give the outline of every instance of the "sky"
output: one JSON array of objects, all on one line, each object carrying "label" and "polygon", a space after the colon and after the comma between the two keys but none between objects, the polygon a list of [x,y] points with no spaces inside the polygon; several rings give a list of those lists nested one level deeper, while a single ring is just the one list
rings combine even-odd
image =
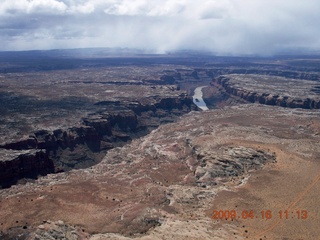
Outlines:
[{"label": "sky", "polygon": [[220,55],[244,55],[248,54],[269,55],[289,51],[320,51],[320,0],[314,0],[182,0],[0,0],[0,51],[17,50],[33,50],[100,47],[141,49],[149,53],[164,53],[183,50],[206,51]]}]

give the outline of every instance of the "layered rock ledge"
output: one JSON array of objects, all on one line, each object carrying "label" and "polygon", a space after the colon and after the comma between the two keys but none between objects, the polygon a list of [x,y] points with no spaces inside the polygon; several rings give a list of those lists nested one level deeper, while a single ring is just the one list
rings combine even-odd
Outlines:
[{"label": "layered rock ledge", "polygon": [[19,180],[25,178],[37,178],[38,175],[45,175],[54,171],[54,165],[52,161],[44,151],[35,149],[25,150],[17,151],[19,150],[12,150],[0,149],[0,153],[2,157],[0,161],[0,187],[8,187],[15,183]]},{"label": "layered rock ledge", "polygon": [[213,79],[212,85],[217,84],[221,85],[227,93],[236,96],[253,103],[256,102],[262,104],[279,106],[293,108],[316,109],[320,109],[320,84],[315,81],[293,79],[276,76],[259,75],[237,74],[231,74],[229,75],[223,75]]},{"label": "layered rock ledge", "polygon": [[150,100],[145,104],[138,102],[125,102],[103,101],[95,104],[100,106],[100,112],[93,113],[82,119],[79,126],[66,129],[44,130],[39,130],[31,134],[26,138],[18,141],[1,144],[0,147],[3,151],[8,151],[7,158],[2,160],[0,167],[1,176],[0,181],[0,187],[8,187],[15,183],[22,178],[34,178],[38,175],[43,175],[49,173],[65,171],[73,169],[89,167],[99,162],[107,151],[115,147],[121,146],[135,138],[142,136],[146,134],[163,123],[173,122],[177,117],[190,111],[196,109],[191,98],[184,94],[179,95],[181,96],[162,98],[158,97]]}]

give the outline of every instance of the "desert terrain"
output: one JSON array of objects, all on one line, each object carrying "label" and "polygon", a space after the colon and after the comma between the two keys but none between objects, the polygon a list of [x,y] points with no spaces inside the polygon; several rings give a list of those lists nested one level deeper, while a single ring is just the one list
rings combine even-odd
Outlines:
[{"label": "desert terrain", "polygon": [[2,54],[0,61],[1,132],[0,143],[0,239],[88,239],[92,240],[115,239],[235,239],[318,239],[320,216],[320,164],[320,142],[319,83],[320,77],[319,58],[315,56],[282,56],[271,58],[247,58],[202,56],[141,56],[121,57],[117,56],[79,57],[76,51],[64,52],[21,53],[17,56]]}]

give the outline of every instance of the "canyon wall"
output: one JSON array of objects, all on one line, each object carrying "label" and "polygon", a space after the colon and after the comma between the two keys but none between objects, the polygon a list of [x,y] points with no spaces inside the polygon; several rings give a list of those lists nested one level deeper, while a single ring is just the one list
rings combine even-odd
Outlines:
[{"label": "canyon wall", "polygon": [[228,76],[220,76],[214,78],[212,84],[218,84],[222,86],[226,92],[230,94],[241,98],[252,103],[257,103],[269,105],[274,105],[284,107],[294,108],[315,109],[320,109],[320,98],[310,98],[307,96],[303,98],[292,96],[288,96],[284,94],[276,94],[272,92],[253,91],[249,89],[245,89],[245,85],[241,88],[234,84]]},{"label": "canyon wall", "polygon": [[[81,120],[81,126],[64,129],[56,129],[52,131],[43,129],[35,132],[31,134],[26,138],[19,141],[6,143],[0,146],[3,151],[15,151],[15,154],[0,163],[0,171],[1,175],[0,184],[1,187],[7,187],[13,184],[20,178],[36,177],[38,175],[43,175],[56,172],[67,171],[73,169],[89,167],[99,162],[104,156],[109,149],[121,146],[133,139],[145,135],[161,124],[175,121],[179,116],[197,108],[193,103],[191,98],[182,93],[179,97],[160,97],[149,99],[146,103],[136,102],[121,102],[104,101],[96,103],[102,110],[89,115]],[[33,150],[33,154],[28,153]]]},{"label": "canyon wall", "polygon": [[5,188],[17,183],[20,179],[27,178],[37,178],[38,175],[45,175],[54,171],[54,165],[51,159],[49,159],[48,155],[44,152],[40,150],[27,150],[23,151],[7,150],[1,149],[2,156],[6,156],[6,159],[2,159],[0,162],[0,188]]}]

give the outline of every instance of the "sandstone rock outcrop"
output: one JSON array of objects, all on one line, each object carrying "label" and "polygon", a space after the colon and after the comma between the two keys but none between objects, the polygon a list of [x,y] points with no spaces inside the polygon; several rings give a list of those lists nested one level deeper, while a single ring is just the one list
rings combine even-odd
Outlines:
[{"label": "sandstone rock outcrop", "polygon": [[40,150],[21,150],[23,151],[1,149],[1,156],[3,156],[0,162],[0,188],[5,188],[17,183],[18,180],[25,178],[31,178],[35,179],[40,175],[44,175],[54,172],[54,166],[52,161],[44,151]]},{"label": "sandstone rock outcrop", "polygon": [[[3,171],[10,171],[14,168],[19,169],[15,174],[5,173],[1,176],[1,180],[3,187],[9,186],[19,178],[26,178],[30,176],[34,177],[38,174],[43,174],[55,172],[66,171],[76,168],[82,168],[91,166],[99,162],[108,150],[118,146],[122,146],[127,142],[133,139],[144,135],[156,127],[163,123],[173,122],[177,117],[190,111],[196,108],[190,97],[183,94],[177,98],[173,97],[163,98],[159,97],[144,104],[139,102],[98,102],[97,104],[105,110],[90,115],[83,119],[80,126],[67,129],[57,129],[52,131],[46,130],[40,130],[35,132],[27,138],[22,140],[1,145],[0,148],[9,150],[40,151],[31,157],[24,153],[9,163],[14,166],[3,165]],[[35,174],[30,174],[30,167],[34,169]],[[35,166],[36,161],[40,161],[37,166]]]},{"label": "sandstone rock outcrop", "polygon": [[[81,227],[77,227],[65,224],[64,222],[60,220],[53,222],[48,220],[44,220],[42,224],[34,228],[28,228],[26,225],[21,228],[14,228],[4,234],[0,234],[1,240],[22,239],[31,240],[48,239],[71,240],[89,240],[89,234],[84,231]],[[30,234],[30,230],[32,233]],[[16,237],[19,236],[19,238]]]},{"label": "sandstone rock outcrop", "polygon": [[314,81],[318,81],[320,78],[319,74],[315,72],[293,71],[277,69],[271,66],[262,66],[257,65],[253,68],[251,65],[249,69],[248,66],[238,67],[237,68],[228,66],[229,67],[217,67],[213,69],[211,68],[207,70],[208,75],[212,77],[217,77],[222,75],[233,74],[248,74],[274,76],[278,76],[286,78],[292,78],[297,79]]},{"label": "sandstone rock outcrop", "polygon": [[[122,147],[111,149],[100,163],[90,168],[76,170],[66,173],[52,174],[25,185],[18,185],[0,192],[1,209],[0,214],[0,237],[10,235],[11,239],[22,234],[29,236],[63,236],[79,229],[83,229],[90,234],[89,239],[163,239],[164,235],[167,239],[188,239],[192,233],[195,239],[232,239],[234,235],[255,240],[254,234],[270,227],[270,222],[260,218],[262,209],[270,209],[276,217],[279,210],[295,199],[319,172],[319,111],[283,108],[258,104],[244,104],[239,106],[187,114],[175,123],[163,125],[146,136],[136,139]],[[288,224],[286,229],[278,234],[280,238],[293,229],[298,231],[300,239],[305,235],[310,239],[318,230],[317,226],[310,224],[319,218],[295,219],[297,225]],[[258,218],[252,219],[212,219],[213,210],[225,210],[236,210],[240,217],[243,210],[253,211]],[[303,206],[311,213],[317,211],[318,191],[314,188],[306,194]],[[50,220],[54,223],[61,219],[64,223],[44,225],[43,220]],[[264,235],[271,239],[277,239],[269,232]],[[288,237],[294,239],[295,232]]]},{"label": "sandstone rock outcrop", "polygon": [[247,173],[251,170],[255,170],[260,169],[268,162],[275,162],[275,157],[273,154],[259,150],[248,148],[241,146],[236,147],[222,148],[218,151],[211,154],[207,152],[200,153],[202,152],[197,153],[197,157],[201,164],[196,168],[195,172],[195,176],[199,185],[203,186],[212,185],[217,185],[221,178],[230,177],[235,177],[240,176]]},{"label": "sandstone rock outcrop", "polygon": [[[262,104],[293,108],[316,109],[320,109],[320,96],[312,90],[317,87],[317,83],[311,81],[291,79],[287,79],[279,77],[250,75],[223,75],[213,79],[213,83],[221,85],[227,93],[241,98],[252,103],[258,103]],[[277,82],[273,84],[269,82]]]}]

